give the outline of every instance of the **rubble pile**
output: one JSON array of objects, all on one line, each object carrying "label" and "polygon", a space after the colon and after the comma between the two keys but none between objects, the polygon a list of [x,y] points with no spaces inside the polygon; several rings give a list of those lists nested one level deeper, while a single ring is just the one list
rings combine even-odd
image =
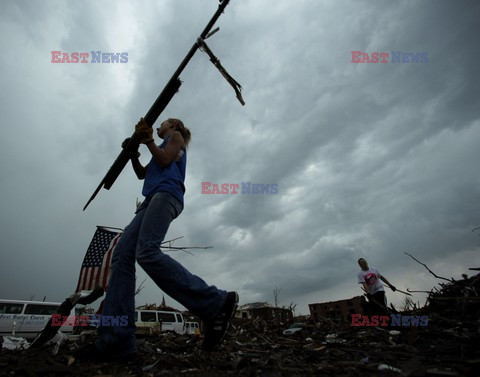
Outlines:
[{"label": "rubble pile", "polygon": [[283,332],[289,324],[275,321],[235,319],[226,341],[217,351],[210,353],[201,352],[202,337],[167,333],[148,336],[138,341],[139,354],[137,360],[126,363],[86,363],[73,359],[72,355],[79,342],[70,342],[62,345],[56,354],[52,356],[52,348],[32,349],[17,351],[2,350],[0,357],[0,376],[89,376],[112,375],[161,376],[315,376],[477,376],[480,365],[480,301],[477,293],[480,289],[480,274],[473,277],[440,285],[440,289],[430,292],[426,307],[400,315],[428,316],[428,324],[424,326],[380,326],[374,327],[358,326],[326,319],[316,323],[306,323],[302,331],[286,337]]}]

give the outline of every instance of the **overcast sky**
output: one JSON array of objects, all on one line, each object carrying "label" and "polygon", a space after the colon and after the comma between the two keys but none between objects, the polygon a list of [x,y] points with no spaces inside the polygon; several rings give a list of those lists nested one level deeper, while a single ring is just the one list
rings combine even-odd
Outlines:
[{"label": "overcast sky", "polygon": [[[185,210],[172,224],[166,238],[185,236],[177,245],[215,247],[192,254],[169,252],[191,271],[220,288],[239,291],[241,304],[259,301],[273,302],[273,288],[280,288],[279,305],[297,304],[297,313],[308,314],[308,303],[338,300],[362,294],[357,278],[357,258],[364,257],[399,289],[429,290],[440,282],[403,252],[410,252],[439,275],[458,279],[472,267],[480,267],[480,231],[471,231],[480,225],[480,107],[479,1],[232,0],[217,23],[221,30],[207,42],[229,72],[242,85],[246,106],[240,106],[233,91],[203,52],[197,52],[181,76],[183,86],[156,123],[171,116],[181,118],[193,134],[188,154]],[[0,2],[0,95],[1,117],[0,160],[0,237],[1,241],[0,298],[62,301],[75,290],[81,263],[97,225],[124,227],[131,220],[142,186],[128,165],[110,191],[102,190],[84,213],[82,208],[118,154],[122,140],[133,133],[134,124],[143,117],[216,10],[218,0],[100,1],[14,1]],[[202,182],[237,184],[244,182],[278,185],[278,194],[202,194]],[[89,53],[88,63],[52,63],[51,51]],[[163,294],[148,277],[136,304],[159,303]],[[388,53],[388,63],[352,63],[352,51]],[[91,63],[91,51],[129,54],[127,63]],[[425,54],[425,63],[392,63],[392,52]],[[387,290],[388,301],[400,306],[405,296]],[[137,284],[147,277],[137,264]],[[143,163],[149,160],[147,148],[141,147]],[[426,294],[416,294],[414,300],[424,304]],[[183,308],[167,296],[167,305]]]}]

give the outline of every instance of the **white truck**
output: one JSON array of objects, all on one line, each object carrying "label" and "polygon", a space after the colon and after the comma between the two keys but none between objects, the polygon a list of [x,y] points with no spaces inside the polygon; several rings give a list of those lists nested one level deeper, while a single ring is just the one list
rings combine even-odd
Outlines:
[{"label": "white truck", "polygon": [[167,311],[149,310],[137,309],[135,312],[135,322],[138,334],[147,333],[151,330],[157,329],[162,332],[172,331],[178,334],[185,334],[185,321],[181,312]]},{"label": "white truck", "polygon": [[[34,339],[45,326],[50,319],[52,314],[54,314],[60,305],[60,303],[52,302],[29,301],[23,300],[8,300],[0,299],[0,336],[11,336],[22,337],[28,339]],[[73,331],[73,325],[64,325],[59,328],[61,332],[69,334]],[[74,315],[74,308],[70,314],[72,319]],[[67,322],[72,323],[72,321]]]}]

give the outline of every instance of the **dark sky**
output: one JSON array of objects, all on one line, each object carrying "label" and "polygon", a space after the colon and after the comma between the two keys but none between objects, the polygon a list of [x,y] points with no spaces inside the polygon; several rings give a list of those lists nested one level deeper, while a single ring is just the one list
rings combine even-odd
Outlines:
[{"label": "dark sky", "polygon": [[[410,252],[441,276],[458,278],[471,267],[480,267],[479,232],[471,230],[480,225],[480,180],[478,171],[480,132],[479,50],[478,45],[480,5],[477,1],[347,1],[233,0],[219,20],[220,31],[207,41],[222,63],[244,89],[245,107],[240,106],[231,88],[202,52],[198,51],[182,75],[183,86],[157,122],[172,116],[182,119],[193,135],[189,150],[184,213],[171,225],[167,238],[185,236],[177,245],[215,246],[195,253],[169,252],[194,273],[224,289],[239,291],[241,304],[257,301],[273,301],[273,288],[280,288],[279,305],[297,304],[297,313],[307,314],[309,303],[349,298],[362,293],[356,279],[358,257],[364,257],[400,289],[430,290],[438,281],[403,252]],[[145,114],[217,8],[216,0],[152,1],[116,1],[12,1],[0,3],[1,90],[0,187],[1,239],[0,298],[62,300],[75,290],[80,266],[96,225],[123,227],[130,221],[142,186],[128,166],[109,192],[103,189],[85,212],[81,210],[119,152],[122,140],[131,134],[138,119]],[[51,51],[128,53],[128,63],[90,63],[83,64],[51,63]],[[278,194],[202,194],[202,182],[237,184],[277,184]],[[388,63],[353,64],[351,51],[389,53]],[[163,294],[148,278],[136,304],[160,302]],[[392,63],[392,52],[425,54],[427,63]],[[387,291],[388,300],[399,306],[405,297]],[[137,266],[137,283],[144,281],[146,274]],[[142,146],[142,162],[148,162],[148,150]],[[423,304],[426,295],[416,294],[413,298]],[[167,304],[182,308],[167,296]]]}]

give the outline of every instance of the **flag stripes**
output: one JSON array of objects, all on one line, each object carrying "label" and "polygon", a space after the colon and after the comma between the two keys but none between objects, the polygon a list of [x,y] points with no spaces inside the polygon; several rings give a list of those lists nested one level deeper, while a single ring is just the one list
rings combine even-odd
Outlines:
[{"label": "flag stripes", "polygon": [[111,260],[117,244],[122,234],[122,233],[109,230],[103,227],[98,227],[93,237],[83,261],[77,286],[76,292],[83,290],[92,290],[101,285],[104,291],[107,287],[111,269]]}]

